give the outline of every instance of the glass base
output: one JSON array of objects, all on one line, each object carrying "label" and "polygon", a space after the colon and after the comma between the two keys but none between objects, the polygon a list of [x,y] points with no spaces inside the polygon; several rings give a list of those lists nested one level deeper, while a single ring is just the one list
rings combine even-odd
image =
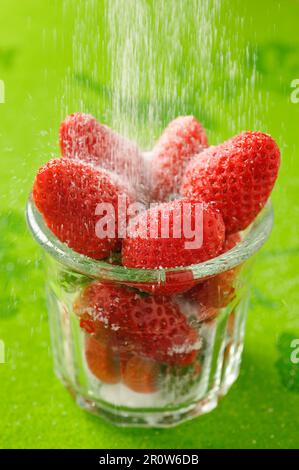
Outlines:
[{"label": "glass base", "polygon": [[84,410],[114,425],[122,427],[167,428],[174,427],[182,423],[212,411],[217,407],[219,401],[229,390],[238,377],[238,371],[229,377],[229,382],[225,383],[217,392],[212,392],[202,400],[171,410],[163,411],[147,411],[143,409],[137,410],[133,410],[116,407],[104,402],[98,402],[83,395],[79,392],[75,390],[72,384],[58,373],[58,377],[63,384],[72,396],[77,404]]}]

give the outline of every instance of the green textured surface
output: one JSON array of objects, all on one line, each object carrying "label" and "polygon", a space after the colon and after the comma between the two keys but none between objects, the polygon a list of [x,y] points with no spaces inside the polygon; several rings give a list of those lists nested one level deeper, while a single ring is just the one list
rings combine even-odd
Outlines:
[{"label": "green textured surface", "polygon": [[[5,344],[6,362],[0,365],[0,447],[141,448],[226,448],[299,447],[299,365],[293,365],[290,361],[292,339],[299,337],[298,306],[299,302],[298,277],[299,245],[298,241],[299,193],[298,135],[299,105],[290,103],[291,81],[299,76],[299,42],[298,33],[299,1],[285,0],[280,5],[272,0],[225,2],[230,15],[246,15],[244,26],[239,29],[240,41],[257,41],[257,66],[260,73],[259,89],[264,100],[268,95],[268,106],[263,109],[259,104],[257,117],[262,124],[262,130],[270,131],[281,145],[283,156],[281,172],[273,197],[276,219],[273,234],[257,260],[253,282],[253,291],[240,378],[214,412],[170,430],[118,429],[80,410],[53,374],[49,336],[43,289],[43,272],[40,262],[40,252],[26,230],[23,213],[26,199],[37,167],[57,151],[57,130],[62,113],[58,111],[61,93],[61,81],[71,61],[68,41],[62,46],[62,31],[70,42],[71,17],[62,17],[60,2],[24,0],[0,0],[0,78],[6,83],[6,104],[0,104],[0,166],[1,174],[0,213],[0,259],[1,263],[0,338]],[[219,103],[217,119],[208,124],[211,143],[230,135],[230,125],[225,121],[229,109],[233,109],[238,96],[238,87],[227,102]],[[235,35],[229,15],[225,15],[229,34]],[[252,96],[250,106],[255,106],[256,97]]]}]

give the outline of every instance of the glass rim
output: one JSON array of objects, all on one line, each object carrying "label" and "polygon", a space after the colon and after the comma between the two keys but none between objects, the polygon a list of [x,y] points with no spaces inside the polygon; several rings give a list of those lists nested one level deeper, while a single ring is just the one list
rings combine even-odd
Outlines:
[{"label": "glass rim", "polygon": [[173,268],[158,268],[154,269],[138,268],[128,268],[121,265],[115,265],[103,260],[96,260],[76,252],[70,248],[56,237],[46,225],[41,214],[36,207],[30,194],[26,208],[26,220],[33,237],[40,246],[57,261],[69,269],[92,278],[120,282],[125,282],[130,283],[134,282],[143,283],[153,282],[158,283],[165,281],[167,276],[172,275],[179,283],[180,275],[185,275],[188,271],[192,273],[193,279],[198,280],[219,274],[235,267],[243,263],[254,255],[264,244],[267,240],[271,232],[273,224],[273,210],[271,202],[269,201],[254,221],[245,231],[241,232],[242,238],[240,242],[230,250],[216,257],[201,263]]}]

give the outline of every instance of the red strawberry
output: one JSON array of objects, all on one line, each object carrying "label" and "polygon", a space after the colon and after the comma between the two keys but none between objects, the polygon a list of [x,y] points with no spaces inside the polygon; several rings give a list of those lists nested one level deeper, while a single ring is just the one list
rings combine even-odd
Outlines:
[{"label": "red strawberry", "polygon": [[[114,333],[107,328],[105,326],[101,321],[94,320],[92,316],[88,312],[87,314],[88,309],[88,305],[86,303],[84,306],[80,297],[75,302],[73,306],[74,312],[78,314],[80,318],[80,328],[90,335],[96,337],[99,341],[113,345],[115,341]],[[86,312],[82,314],[82,311]]]},{"label": "red strawberry", "polygon": [[[89,334],[91,335],[95,335],[97,331],[97,327],[96,323],[88,313],[84,313],[80,319],[80,328],[84,330]],[[75,311],[79,308],[79,304],[78,306],[74,304],[74,311]]]},{"label": "red strawberry", "polygon": [[217,307],[211,306],[207,306],[201,303],[197,306],[197,311],[196,313],[197,317],[200,322],[204,322],[212,320],[212,319],[216,318],[219,312],[219,308]]},{"label": "red strawberry", "polygon": [[146,185],[145,164],[141,153],[136,144],[126,139],[112,130],[108,127],[98,122],[92,115],[81,113],[70,114],[61,124],[60,129],[60,145],[62,156],[69,158],[77,158],[108,170],[116,172],[119,175],[126,178],[129,182],[133,182],[135,186],[139,190],[144,191]]},{"label": "red strawberry", "polygon": [[91,336],[86,336],[85,341],[85,354],[86,360],[88,367],[93,374],[100,380],[106,383],[111,384],[117,384],[120,380],[120,368],[119,363],[114,354],[108,343],[102,342],[96,338]]},{"label": "red strawberry", "polygon": [[276,143],[269,135],[258,132],[243,132],[223,144],[207,149],[191,161],[186,170],[181,190],[183,196],[209,203],[213,201],[222,214],[227,233],[232,233],[245,229],[254,219],[266,203],[276,180],[280,163],[280,152]]},{"label": "red strawberry", "polygon": [[[235,291],[234,282],[239,268],[237,267],[218,274],[195,286],[188,294],[188,298],[189,298],[199,304],[198,316],[199,316],[202,322],[217,315],[218,309],[225,307],[235,298]],[[241,239],[239,232],[228,236],[225,241],[223,252],[231,250]]]},{"label": "red strawberry", "polygon": [[192,288],[194,289],[189,290],[187,294],[180,296],[178,296],[175,298],[180,307],[181,311],[189,318],[196,319],[201,322],[210,320],[216,317],[220,310],[214,306],[208,305],[207,306],[202,303],[198,302],[194,294],[196,291],[196,287]]},{"label": "red strawberry", "polygon": [[[112,181],[108,173],[95,170],[92,166],[76,160],[60,159],[50,161],[40,168],[36,176],[33,188],[33,198],[38,209],[42,214],[47,224],[52,231],[60,240],[79,253],[98,259],[106,257],[114,250],[118,242],[117,236],[98,238],[101,234],[98,229],[96,234],[97,222],[101,219],[96,213],[96,208],[99,203],[110,203],[117,213],[118,196],[125,193],[121,187]],[[110,217],[110,221],[117,235],[117,219]]]},{"label": "red strawberry", "polygon": [[228,305],[235,297],[235,289],[233,283],[235,276],[234,270],[230,270],[212,277],[204,282],[199,284],[192,289],[188,294],[191,299],[202,305],[206,308],[213,308],[217,309],[222,308]]},{"label": "red strawberry", "polygon": [[75,308],[77,315],[89,314],[96,324],[95,330],[101,322],[113,335],[115,339],[113,347],[123,358],[134,353],[167,364],[185,365],[191,363],[196,356],[199,345],[197,332],[188,325],[186,318],[181,312],[177,304],[165,297],[157,297],[141,295],[135,291],[113,285],[103,284],[96,282],[86,287],[82,292],[79,301],[77,299]]},{"label": "red strawberry", "polygon": [[142,291],[157,295],[163,295],[168,296],[176,293],[179,294],[187,291],[191,289],[196,283],[193,274],[191,270],[181,270],[179,271],[173,271],[165,272],[163,277],[164,278],[154,283],[152,282],[138,282],[140,283],[132,282],[131,283],[127,282],[125,283],[127,286],[136,288]]},{"label": "red strawberry", "polygon": [[171,196],[179,193],[180,188],[185,168],[192,156],[197,154],[206,147],[208,143],[205,131],[199,122],[192,116],[180,116],[174,120],[169,124],[156,144],[153,150],[152,170],[151,199],[156,201],[165,202],[172,198]]},{"label": "red strawberry", "polygon": [[139,393],[154,393],[157,389],[157,383],[159,372],[159,365],[155,361],[137,356],[133,356],[126,362],[122,366],[122,374],[123,382],[132,390]]},{"label": "red strawberry", "polygon": [[236,246],[241,240],[241,235],[237,232],[232,234],[231,234],[226,237],[223,249],[223,253],[224,253],[230,250]]},{"label": "red strawberry", "polygon": [[[202,262],[218,255],[223,248],[225,228],[220,213],[211,206],[192,202],[185,200],[177,200],[167,203],[161,204],[138,215],[134,220],[134,227],[130,226],[129,235],[123,240],[122,253],[122,261],[124,266],[138,268],[168,268],[189,265]],[[193,232],[186,233],[190,227]],[[191,246],[189,242],[194,242]]]},{"label": "red strawberry", "polygon": [[[192,270],[180,270],[178,271],[171,271],[165,272],[165,278],[159,282],[155,283],[126,283],[126,285],[139,289],[142,291],[154,294],[165,295],[180,294],[189,291],[194,286],[198,284],[198,280],[194,279]],[[223,253],[233,248],[241,239],[240,234],[237,232],[228,236],[225,241],[223,249],[221,253]],[[200,316],[205,318],[215,316],[218,311],[217,309],[215,314],[214,307],[211,312],[201,312]]]}]

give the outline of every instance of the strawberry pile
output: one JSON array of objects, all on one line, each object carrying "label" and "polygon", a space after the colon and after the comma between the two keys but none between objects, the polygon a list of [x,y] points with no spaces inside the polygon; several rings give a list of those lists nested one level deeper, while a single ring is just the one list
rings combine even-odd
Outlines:
[{"label": "strawberry pile", "polygon": [[[156,379],[159,374],[159,364],[165,364],[171,366],[190,366],[195,360],[201,345],[201,341],[197,332],[188,322],[186,316],[182,313],[178,302],[168,297],[144,295],[135,290],[113,284],[105,284],[98,282],[93,282],[82,290],[74,303],[74,311],[80,319],[80,326],[87,333],[85,353],[88,367],[95,376],[106,383],[116,383],[122,379],[132,390],[144,393],[154,391]],[[142,381],[139,377],[142,370]]]},{"label": "strawberry pile", "polygon": [[[97,283],[92,283],[83,290],[74,308],[86,333],[86,361],[93,374],[106,383],[116,383],[121,380],[137,392],[154,391],[159,373],[158,364],[182,366],[190,365],[195,359],[199,338],[195,330],[191,328],[177,298],[188,298],[199,322],[211,319],[235,298],[236,268],[198,283],[188,266],[209,260],[233,248],[241,239],[240,232],[250,225],[265,205],[276,181],[280,163],[280,150],[270,135],[259,132],[244,132],[221,144],[209,147],[205,130],[194,116],[181,116],[171,122],[153,148],[149,160],[137,146],[87,114],[75,113],[66,117],[60,128],[60,141],[61,157],[49,161],[38,170],[33,187],[33,199],[46,224],[58,239],[80,254],[97,260],[108,259],[117,252],[121,265],[127,268],[155,269],[169,268],[157,282],[137,282],[128,280],[125,286]],[[112,207],[113,213],[103,210],[106,206]],[[170,270],[181,266],[179,271]],[[141,373],[143,380],[138,382]]]},{"label": "strawberry pile", "polygon": [[[68,116],[62,123],[60,129],[60,145],[62,157],[50,161],[40,168],[35,179],[33,190],[34,201],[49,227],[58,238],[79,253],[97,259],[103,259],[118,248],[123,239],[122,264],[127,267],[168,268],[198,263],[218,255],[224,247],[225,237],[243,230],[252,222],[267,202],[277,177],[280,161],[279,148],[271,136],[258,132],[244,132],[217,146],[209,147],[204,127],[192,116],[181,116],[170,123],[154,147],[150,163],[146,161],[135,143],[131,142],[97,121],[93,116],[81,113],[76,113]],[[166,213],[172,215],[176,210],[180,211],[185,201],[193,205],[189,217],[192,225],[194,216],[194,204],[202,203],[203,207],[203,242],[199,249],[181,250],[185,237],[178,239],[172,235],[162,237],[160,227],[154,238],[150,236],[147,221],[150,217],[158,226]],[[100,203],[110,203],[115,206],[119,195],[126,195],[128,204],[142,202],[159,204],[152,208],[144,207],[144,212],[137,215],[135,229],[120,240],[117,228],[117,214],[115,218],[115,237],[102,237],[96,236],[96,224],[100,214],[96,214],[96,205]],[[137,230],[142,220],[146,222],[142,232]],[[173,223],[170,219],[170,230]]]}]

